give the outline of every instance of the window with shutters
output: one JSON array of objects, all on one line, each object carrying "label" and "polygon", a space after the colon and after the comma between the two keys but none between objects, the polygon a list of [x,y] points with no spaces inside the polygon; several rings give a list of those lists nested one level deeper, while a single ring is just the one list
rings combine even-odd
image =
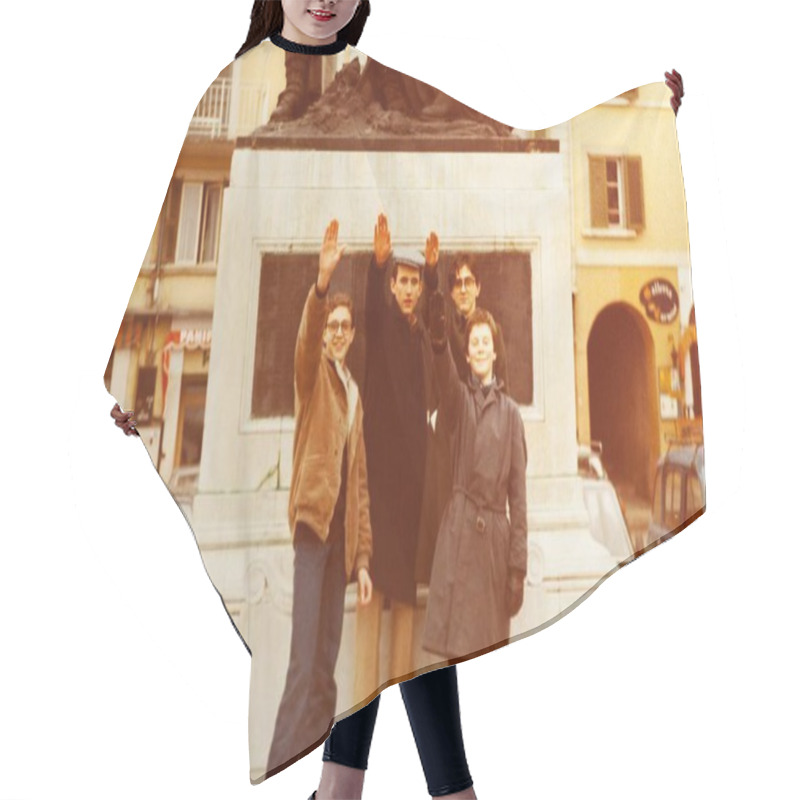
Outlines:
[{"label": "window with shutters", "polygon": [[174,178],[170,184],[156,231],[145,262],[165,264],[190,265],[215,263],[217,259],[222,200],[223,184],[219,182],[195,182]]},{"label": "window with shutters", "polygon": [[[257,316],[254,373],[251,403],[252,418],[291,417],[294,413],[294,361],[295,343],[303,308],[309,290],[317,277],[319,254],[267,254],[262,257]],[[482,283],[479,305],[491,312],[504,331],[510,396],[522,406],[533,405],[534,391],[531,257],[528,252],[472,252],[481,273]],[[329,293],[345,292],[354,299],[356,335],[348,355],[347,363],[358,385],[364,387],[366,344],[363,332],[366,280],[372,254],[369,250],[346,254],[335,273]],[[440,251],[440,287],[447,291],[446,271],[455,252]]]},{"label": "window with shutters", "polygon": [[602,231],[630,231],[638,233],[645,229],[645,221],[642,170],[642,159],[638,156],[601,156],[589,155],[590,218],[591,230],[588,235],[602,235]]},{"label": "window with shutters", "polygon": [[199,263],[211,263],[217,261],[217,245],[220,219],[222,188],[221,184],[204,184],[203,209],[202,220],[199,241]]}]

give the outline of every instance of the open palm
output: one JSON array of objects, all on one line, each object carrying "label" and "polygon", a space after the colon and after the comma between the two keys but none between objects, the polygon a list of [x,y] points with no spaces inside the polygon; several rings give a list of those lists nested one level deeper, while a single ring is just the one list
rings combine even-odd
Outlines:
[{"label": "open palm", "polygon": [[381,266],[386,262],[391,252],[391,239],[387,217],[383,214],[379,214],[377,223],[374,230],[374,252],[377,264]]},{"label": "open palm", "polygon": [[439,242],[437,233],[432,230],[426,241],[425,258],[427,268],[433,269],[437,266],[439,257]]},{"label": "open palm", "polygon": [[338,220],[334,219],[328,224],[325,232],[319,258],[319,273],[321,288],[327,287],[329,285],[331,278],[337,267],[345,249],[345,245],[339,246],[338,241],[338,231],[339,225]]}]

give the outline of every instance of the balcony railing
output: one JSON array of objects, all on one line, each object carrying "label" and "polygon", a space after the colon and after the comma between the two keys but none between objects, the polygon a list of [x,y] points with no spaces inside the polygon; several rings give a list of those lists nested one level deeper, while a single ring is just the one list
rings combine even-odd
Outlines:
[{"label": "balcony railing", "polygon": [[262,85],[237,83],[237,93],[234,97],[232,78],[216,78],[196,108],[189,127],[189,135],[214,139],[221,138],[234,138],[241,135],[250,135],[254,129],[267,122],[268,94],[267,86]]},{"label": "balcony railing", "polygon": [[196,108],[189,127],[188,135],[201,136],[212,138],[227,138],[230,118],[232,82],[230,78],[217,78],[211,85]]}]

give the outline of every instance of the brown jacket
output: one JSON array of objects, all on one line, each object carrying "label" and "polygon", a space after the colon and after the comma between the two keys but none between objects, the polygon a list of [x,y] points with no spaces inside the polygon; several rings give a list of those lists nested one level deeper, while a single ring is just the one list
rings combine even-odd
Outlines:
[{"label": "brown jacket", "polygon": [[324,542],[327,538],[341,484],[341,455],[346,442],[348,455],[345,521],[345,570],[349,578],[360,566],[368,567],[372,552],[372,536],[370,522],[366,458],[363,431],[363,410],[356,383],[350,378],[350,398],[335,365],[323,352],[323,334],[327,318],[326,298],[318,297],[315,284],[308,293],[298,333],[295,355],[295,429],[293,451],[293,465],[289,499],[289,519],[293,537],[298,521],[308,524]]}]

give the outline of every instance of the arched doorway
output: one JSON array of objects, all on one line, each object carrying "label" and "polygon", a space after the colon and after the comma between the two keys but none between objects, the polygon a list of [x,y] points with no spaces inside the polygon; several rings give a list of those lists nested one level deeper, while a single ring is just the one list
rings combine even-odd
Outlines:
[{"label": "arched doorway", "polygon": [[595,319],[588,339],[587,352],[591,438],[602,443],[604,464],[613,483],[625,497],[634,496],[649,501],[652,490],[652,474],[658,454],[658,418],[653,340],[646,322],[636,310],[627,304],[619,302],[605,307]]}]

